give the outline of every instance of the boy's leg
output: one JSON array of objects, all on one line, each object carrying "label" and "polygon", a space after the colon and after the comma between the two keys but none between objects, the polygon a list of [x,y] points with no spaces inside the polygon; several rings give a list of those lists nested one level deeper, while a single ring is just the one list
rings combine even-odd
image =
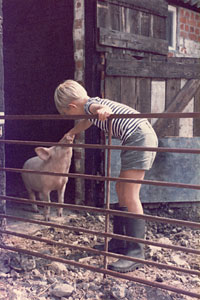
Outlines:
[{"label": "boy's leg", "polygon": [[[133,183],[121,182],[117,182],[116,186],[116,190],[118,197],[120,206],[125,206],[127,207],[129,212],[132,212],[138,214],[143,214],[143,208],[141,203],[139,194],[140,192],[141,184]],[[143,180],[145,175],[145,171],[143,170],[128,170],[126,171],[121,171],[119,178],[125,178],[137,180]]]},{"label": "boy's leg", "polygon": [[[141,184],[134,183],[118,182],[116,188],[119,199],[120,206],[126,206],[129,212],[132,212],[136,214],[143,214],[143,210],[142,205],[140,201],[139,195],[141,186]],[[144,238],[145,230],[145,221],[141,219],[132,218],[124,217],[122,222],[125,227],[125,235],[140,238]],[[109,265],[108,264],[108,268],[116,271],[126,273],[134,270],[140,266],[141,264],[123,259],[119,259],[119,260]],[[127,246],[125,251],[125,255],[138,258],[144,258],[143,245],[144,244],[132,242],[127,242]],[[120,178],[126,178],[139,180],[143,180],[146,171],[140,170],[129,170],[127,171],[121,171]]]},{"label": "boy's leg", "polygon": [[[111,252],[121,254],[123,254],[126,245],[126,241],[113,238],[108,242],[108,251]],[[123,217],[115,215],[114,214],[113,221],[113,233],[115,234],[124,235],[125,233],[125,226],[121,223],[123,223]],[[94,249],[101,250],[99,251],[104,251],[105,245],[103,244],[98,244],[94,246]],[[114,207],[115,210],[126,211],[127,211],[127,208],[125,207],[119,207],[119,206],[118,202]]]}]

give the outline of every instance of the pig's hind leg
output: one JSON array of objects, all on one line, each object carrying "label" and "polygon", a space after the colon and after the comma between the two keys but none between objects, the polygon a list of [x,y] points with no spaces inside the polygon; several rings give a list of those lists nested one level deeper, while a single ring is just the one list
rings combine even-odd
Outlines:
[{"label": "pig's hind leg", "polygon": [[[58,198],[58,203],[63,204],[64,202],[64,196],[66,185],[65,183],[61,188],[57,190]],[[62,217],[63,213],[63,208],[59,207],[61,208],[58,208],[58,212],[57,213],[58,217]]]},{"label": "pig's hind leg", "polygon": [[[46,192],[48,193],[39,193],[39,197],[41,201],[50,202],[50,192]],[[50,221],[50,207],[46,205],[44,207],[44,217],[45,221]]]},{"label": "pig's hind leg", "polygon": [[[27,189],[29,195],[29,199],[32,201],[36,202],[36,198],[35,193],[33,190],[29,189]],[[39,212],[38,207],[36,204],[32,204],[33,211],[36,213],[38,213]]]}]

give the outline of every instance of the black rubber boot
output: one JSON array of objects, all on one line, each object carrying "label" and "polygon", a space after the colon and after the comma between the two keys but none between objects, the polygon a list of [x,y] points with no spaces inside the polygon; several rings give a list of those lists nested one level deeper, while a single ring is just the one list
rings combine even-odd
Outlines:
[{"label": "black rubber boot", "polygon": [[[108,243],[108,251],[114,253],[120,254],[124,254],[124,252],[126,248],[126,241],[112,238]],[[113,233],[115,234],[124,235],[125,233],[125,226],[123,221],[124,217],[114,215],[113,220]],[[119,204],[117,203],[114,208],[115,210],[126,211],[127,211],[127,208],[125,207],[119,207]],[[102,251],[104,251],[104,244],[98,244],[100,245],[95,245],[94,248],[95,249]]]},{"label": "black rubber boot", "polygon": [[[124,218],[125,227],[126,231],[126,235],[132,237],[144,239],[145,233],[145,220],[140,219],[128,218]],[[112,270],[117,272],[124,273],[130,272],[135,270],[142,266],[142,263],[135,262],[124,259],[120,259],[108,265],[108,269]],[[133,242],[126,242],[127,247],[126,248],[125,255],[128,256],[136,258],[144,259],[144,244]]]}]

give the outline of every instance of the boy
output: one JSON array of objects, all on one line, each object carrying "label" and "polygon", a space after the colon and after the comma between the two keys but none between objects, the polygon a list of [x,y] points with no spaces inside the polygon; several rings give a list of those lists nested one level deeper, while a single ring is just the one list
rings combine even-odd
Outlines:
[{"label": "boy", "polygon": [[[87,114],[98,115],[98,119],[82,120],[77,123],[66,135],[73,136],[88,128],[93,124],[108,133],[108,117],[112,114],[134,114],[138,112],[132,108],[120,103],[109,100],[96,97],[91,99],[87,94],[86,90],[79,84],[75,81],[71,80],[67,80],[58,86],[55,91],[55,104],[60,114],[71,115],[82,115]],[[124,119],[119,119],[112,120],[112,135],[122,140],[122,145],[126,146],[157,147],[159,142],[154,131],[147,119],[136,118]],[[119,177],[137,180],[144,180],[145,171],[151,168],[157,152],[145,151],[121,150],[121,169]],[[116,190],[119,202],[115,209],[123,211],[128,211],[137,214],[143,214],[143,210],[139,196],[141,184],[136,183],[116,182]],[[113,233],[119,234],[143,239],[145,234],[145,221],[142,219],[138,219],[126,217],[114,216]],[[115,239],[111,239],[108,244],[108,251],[116,253],[122,253],[128,256],[144,259],[143,244],[134,242],[126,242]],[[141,264],[124,259],[120,259],[108,265],[109,269],[119,272],[124,273],[132,271],[139,267]],[[96,245],[95,249],[104,250],[104,245]]]}]

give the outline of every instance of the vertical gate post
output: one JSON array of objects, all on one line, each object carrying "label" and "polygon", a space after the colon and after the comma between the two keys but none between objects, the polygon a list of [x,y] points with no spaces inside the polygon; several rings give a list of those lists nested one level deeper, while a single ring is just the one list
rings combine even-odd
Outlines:
[{"label": "vertical gate post", "polygon": [[[73,28],[74,50],[75,70],[74,79],[84,86],[84,68],[85,64],[84,55],[85,55],[84,50],[84,40],[85,36],[84,23],[84,10],[85,0],[74,0],[74,23]],[[85,160],[85,153],[84,149],[80,149],[74,148],[75,168],[75,172],[84,174],[85,172],[84,164]],[[75,185],[75,203],[80,204],[84,203],[85,199],[85,184],[82,178],[76,178]],[[85,132],[81,132],[76,138],[75,143],[84,143],[85,139]]]},{"label": "vertical gate post", "polygon": [[[4,78],[3,59],[3,29],[2,25],[3,21],[2,2],[4,0],[0,0],[0,114],[3,115],[4,113]],[[5,178],[5,174],[4,172],[0,172],[0,191],[1,195],[5,195],[5,182],[6,182]],[[5,155],[4,146],[2,143],[0,146],[0,166],[3,167],[5,166]],[[4,122],[0,120],[0,138],[4,138]],[[6,205],[5,206],[5,201],[1,200],[0,201],[0,213],[5,213],[5,209]],[[5,220],[6,219],[0,219],[0,228],[4,229],[6,225]],[[0,241],[2,239],[1,235],[0,237]]]}]

